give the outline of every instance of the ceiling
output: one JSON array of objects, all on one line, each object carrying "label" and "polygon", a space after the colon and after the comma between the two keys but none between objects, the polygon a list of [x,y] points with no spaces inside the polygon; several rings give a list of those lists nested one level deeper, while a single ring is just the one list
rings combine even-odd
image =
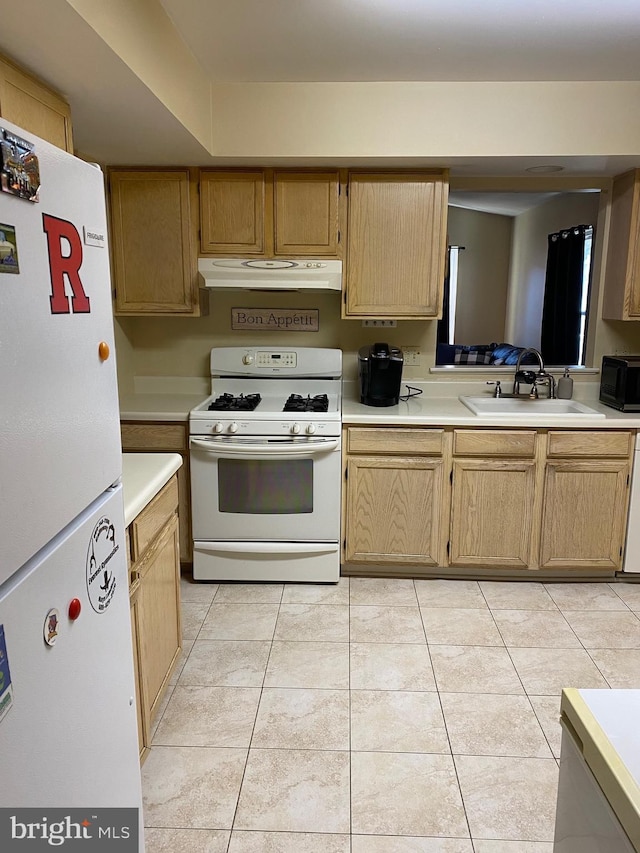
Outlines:
[{"label": "ceiling", "polygon": [[213,80],[231,82],[456,81],[640,80],[640,6],[637,0],[583,0],[579,3],[557,0],[346,0],[159,0],[189,48]]},{"label": "ceiling", "polygon": [[[565,81],[640,81],[640,0],[584,0],[579,5],[562,0],[481,0],[241,0],[138,0],[130,6],[143,11],[160,3],[188,51],[212,83],[312,82]],[[222,165],[140,78],[133,66],[110,49],[74,7],[102,8],[86,0],[31,0],[27,39],[22,3],[5,4],[0,31],[0,50],[62,92],[71,105],[77,150],[103,163],[162,165]],[[417,156],[412,162],[384,160],[387,165],[450,166],[453,175],[501,175],[539,164],[535,158],[445,158],[433,163]],[[568,175],[612,175],[637,165],[630,151],[619,150],[615,156],[554,157]]]},{"label": "ceiling", "polygon": [[449,205],[499,215],[514,217],[544,203],[559,193],[555,192],[497,192],[489,191],[481,192],[461,191],[452,190],[449,194]]}]

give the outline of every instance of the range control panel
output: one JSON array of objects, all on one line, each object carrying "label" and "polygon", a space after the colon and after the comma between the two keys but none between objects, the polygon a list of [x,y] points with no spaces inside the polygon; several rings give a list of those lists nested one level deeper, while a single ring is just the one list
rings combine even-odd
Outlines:
[{"label": "range control panel", "polygon": [[270,367],[285,367],[289,368],[297,366],[297,356],[296,352],[290,352],[258,351],[255,355],[255,366],[259,368]]}]

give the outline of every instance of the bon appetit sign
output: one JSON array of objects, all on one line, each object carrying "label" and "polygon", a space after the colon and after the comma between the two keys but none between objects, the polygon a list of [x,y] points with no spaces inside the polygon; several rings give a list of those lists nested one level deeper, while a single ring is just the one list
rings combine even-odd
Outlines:
[{"label": "bon appetit sign", "polygon": [[231,330],[270,331],[300,331],[314,332],[319,330],[319,309],[268,309],[246,308],[231,308]]}]

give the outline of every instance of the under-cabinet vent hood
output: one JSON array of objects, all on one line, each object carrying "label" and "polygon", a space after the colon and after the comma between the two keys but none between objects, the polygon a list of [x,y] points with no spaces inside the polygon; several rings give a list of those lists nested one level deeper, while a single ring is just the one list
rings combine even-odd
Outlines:
[{"label": "under-cabinet vent hood", "polygon": [[213,289],[243,289],[277,291],[288,290],[341,290],[342,268],[342,260],[308,259],[233,259],[199,258],[198,269],[206,287]]}]

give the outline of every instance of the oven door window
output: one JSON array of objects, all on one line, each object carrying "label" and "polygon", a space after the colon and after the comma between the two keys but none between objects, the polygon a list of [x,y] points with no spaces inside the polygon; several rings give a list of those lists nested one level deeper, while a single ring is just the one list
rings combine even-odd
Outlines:
[{"label": "oven door window", "polygon": [[218,481],[219,511],[223,513],[262,514],[297,514],[313,512],[313,459],[273,460],[241,460],[220,458],[218,462]]}]

